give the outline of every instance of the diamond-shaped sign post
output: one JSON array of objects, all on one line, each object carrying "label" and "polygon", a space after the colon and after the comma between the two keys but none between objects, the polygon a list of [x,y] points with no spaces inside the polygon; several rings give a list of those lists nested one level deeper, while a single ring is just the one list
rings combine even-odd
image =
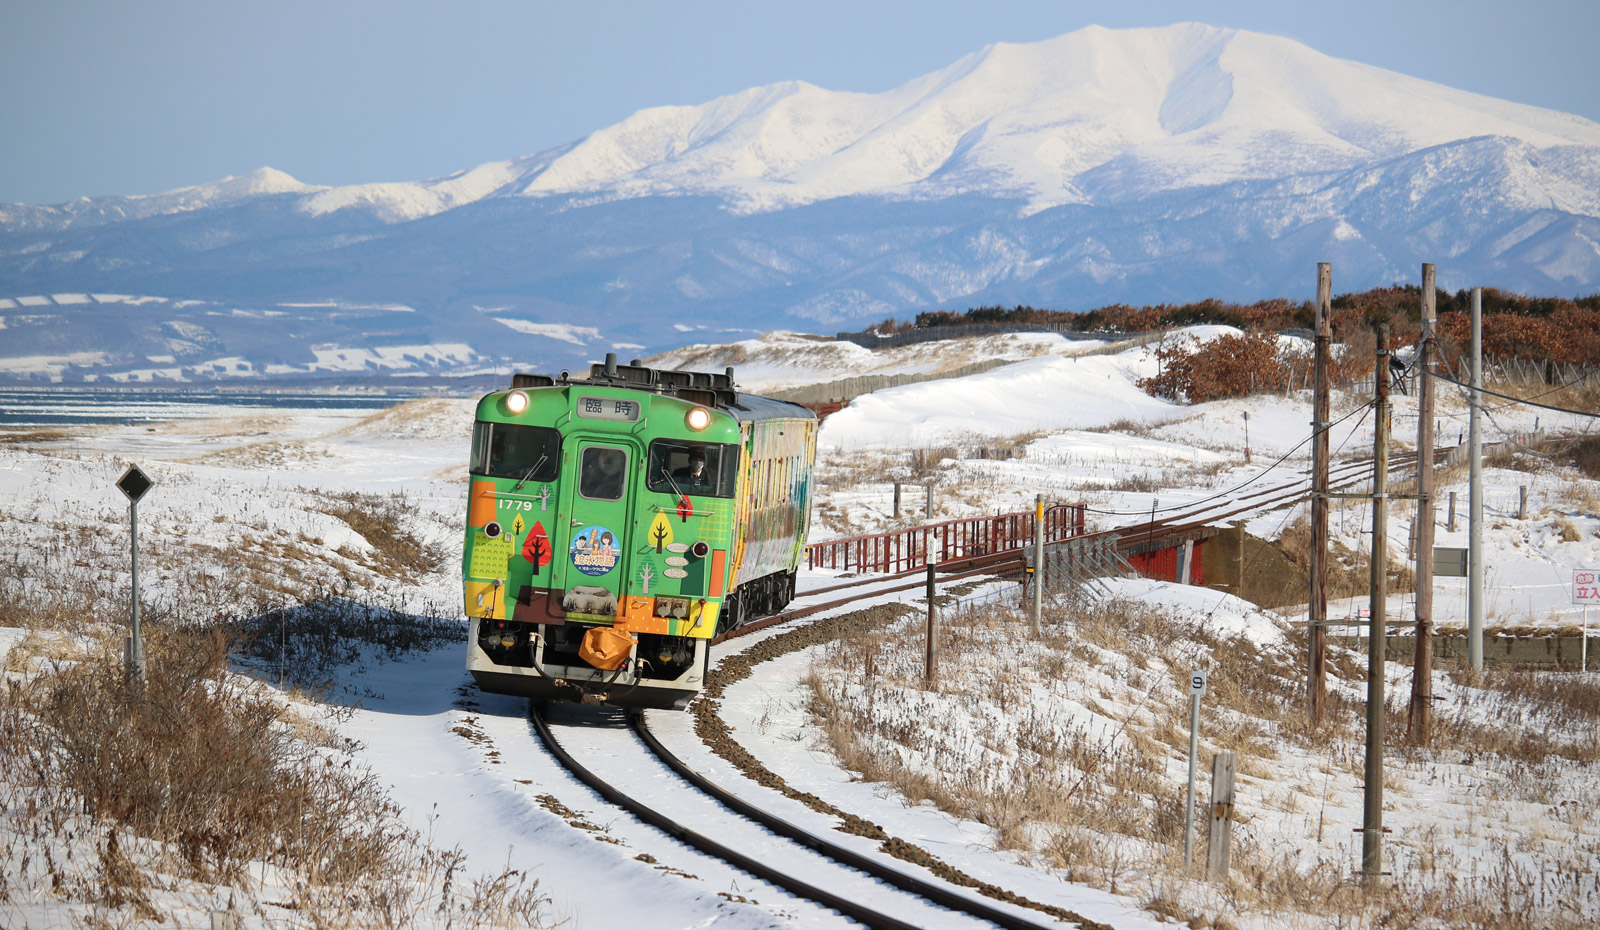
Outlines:
[{"label": "diamond-shaped sign post", "polygon": [[144,652],[140,633],[137,537],[137,503],[150,489],[154,483],[137,465],[131,465],[116,483],[116,487],[130,500],[132,635],[126,642],[125,667],[130,675],[137,680],[142,679],[144,668]]}]

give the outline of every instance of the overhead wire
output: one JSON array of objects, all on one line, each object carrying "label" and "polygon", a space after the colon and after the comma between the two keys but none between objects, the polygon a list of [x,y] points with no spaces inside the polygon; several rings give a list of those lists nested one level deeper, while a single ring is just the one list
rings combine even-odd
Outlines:
[{"label": "overhead wire", "polygon": [[[1086,512],[1107,516],[1138,516],[1171,512],[1190,509],[1233,494],[1258,482],[1280,466],[1317,435],[1313,432],[1255,475],[1236,485],[1204,498],[1172,504],[1166,507],[1154,506],[1148,509],[1130,510],[1113,510],[1085,506]],[[1478,387],[1479,392],[1510,402],[1492,410],[1496,411],[1522,405],[1589,418],[1600,418],[1600,413],[1581,411],[1540,403]],[[1327,424],[1327,430],[1359,413],[1364,416],[1373,409],[1374,401],[1367,401],[1338,419]],[[1475,389],[1470,385],[1436,372],[1422,370],[1419,374],[1460,387],[1469,392]],[[1583,378],[1579,377],[1537,396],[1547,396],[1569,387]],[[1341,451],[1354,435],[1353,429],[1335,451]],[[1496,422],[1496,427],[1509,438],[1513,434]],[[1491,408],[1483,408],[1486,414],[1492,413]]]},{"label": "overhead wire", "polygon": [[[1512,406],[1529,406],[1585,418],[1600,418],[1600,412],[1585,411],[1545,404],[1493,391],[1481,386],[1474,388],[1471,384],[1462,382],[1438,373],[1427,373],[1427,376],[1455,385],[1469,392],[1474,391],[1512,402],[1498,409],[1505,409]],[[1546,396],[1553,391],[1540,396]]]},{"label": "overhead wire", "polygon": [[[1232,487],[1203,498],[1184,502],[1165,507],[1158,507],[1129,511],[1099,509],[1085,506],[1085,511],[1110,516],[1141,516],[1145,514],[1162,513],[1190,509],[1198,505],[1226,497],[1259,481],[1282,464],[1293,455],[1303,446],[1315,438],[1316,434],[1315,430],[1257,474]],[[1373,402],[1367,401],[1336,420],[1329,422],[1324,429],[1328,430],[1358,413],[1363,413],[1371,409]]]},{"label": "overhead wire", "polygon": [[[1495,413],[1522,406],[1529,406],[1591,420],[1600,419],[1600,413],[1582,411],[1546,404],[1493,391],[1481,386],[1476,388],[1469,384],[1437,373],[1425,372],[1429,377],[1457,386],[1469,395],[1475,390],[1480,393],[1510,401],[1505,404],[1494,407],[1480,406],[1484,414],[1502,435],[1504,440],[1524,452],[1538,457],[1551,458],[1569,451],[1590,434],[1586,427],[1560,449],[1544,452],[1530,447],[1518,440],[1516,432],[1499,423],[1495,418]],[[1535,396],[1544,397],[1566,389],[1586,379],[1586,374],[1573,379]]]}]

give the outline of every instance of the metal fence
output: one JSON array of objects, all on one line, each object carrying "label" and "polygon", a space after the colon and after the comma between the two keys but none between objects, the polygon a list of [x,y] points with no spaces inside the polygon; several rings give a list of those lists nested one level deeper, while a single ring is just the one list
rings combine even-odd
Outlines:
[{"label": "metal fence", "polygon": [[[1097,592],[1101,595],[1112,593],[1102,579],[1109,577],[1132,577],[1141,573],[1121,552],[1120,538],[1115,532],[1101,532],[1046,545],[1044,567],[1033,575],[1045,584],[1045,593],[1054,603],[1081,602],[1085,596]],[[1027,565],[1036,567],[1036,557],[1033,547],[1029,545],[1026,552]]]},{"label": "metal fence", "polygon": [[[807,549],[807,567],[864,572],[896,573],[911,570],[927,564],[1020,549],[1033,543],[1034,511],[1019,512],[949,521],[882,533],[813,543]],[[1044,528],[1046,542],[1056,542],[1084,534],[1086,517],[1084,504],[1051,506],[1045,513]]]}]

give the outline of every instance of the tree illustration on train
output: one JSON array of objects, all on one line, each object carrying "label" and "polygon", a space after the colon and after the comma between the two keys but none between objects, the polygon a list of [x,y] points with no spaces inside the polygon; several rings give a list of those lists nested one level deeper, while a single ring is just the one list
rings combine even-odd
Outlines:
[{"label": "tree illustration on train", "polygon": [[732,368],[721,374],[653,369],[636,362],[620,366],[612,352],[584,378],[517,374],[509,390],[488,394],[478,402],[473,435],[463,565],[465,610],[470,622],[467,667],[484,691],[533,697],[647,707],[684,707],[704,684],[713,636],[781,608],[790,601],[808,527],[817,419],[805,406],[736,391]]}]

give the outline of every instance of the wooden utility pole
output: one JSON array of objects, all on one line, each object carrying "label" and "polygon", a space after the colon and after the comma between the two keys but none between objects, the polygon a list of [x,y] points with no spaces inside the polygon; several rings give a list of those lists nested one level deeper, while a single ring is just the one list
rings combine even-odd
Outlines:
[{"label": "wooden utility pole", "polygon": [[1231,826],[1235,795],[1235,755],[1230,751],[1216,753],[1213,760],[1211,798],[1211,817],[1208,839],[1206,867],[1206,879],[1213,881],[1227,881],[1230,864]]},{"label": "wooden utility pole", "polygon": [[1376,889],[1382,873],[1381,845],[1383,777],[1383,750],[1385,723],[1384,670],[1386,655],[1387,480],[1389,423],[1389,333],[1387,323],[1377,326],[1377,347],[1375,363],[1374,454],[1373,504],[1369,611],[1370,615],[1364,803],[1362,869],[1363,884],[1370,889]]},{"label": "wooden utility pole", "polygon": [[1324,716],[1327,696],[1325,679],[1327,600],[1328,499],[1330,394],[1331,390],[1331,263],[1318,263],[1318,270],[1314,364],[1314,379],[1310,547],[1309,551],[1308,662],[1307,701],[1310,720],[1313,726],[1320,725]]},{"label": "wooden utility pole", "polygon": [[1039,493],[1036,497],[1036,508],[1034,520],[1034,555],[1032,601],[1032,616],[1033,632],[1036,637],[1042,635],[1042,610],[1044,590],[1045,566],[1044,530],[1045,512],[1045,496]]},{"label": "wooden utility pole", "polygon": [[1434,412],[1435,397],[1433,376],[1436,360],[1436,303],[1435,264],[1422,264],[1422,330],[1419,348],[1420,356],[1418,449],[1418,499],[1415,526],[1416,623],[1410,720],[1410,737],[1414,745],[1426,746],[1431,743],[1433,632],[1433,550],[1435,535]]}]

